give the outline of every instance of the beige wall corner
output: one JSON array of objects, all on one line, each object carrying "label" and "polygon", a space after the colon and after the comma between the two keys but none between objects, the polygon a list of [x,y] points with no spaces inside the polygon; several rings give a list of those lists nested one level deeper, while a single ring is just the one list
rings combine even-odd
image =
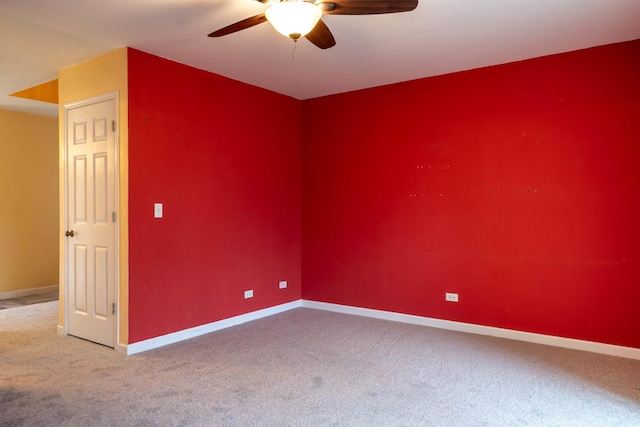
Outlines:
[{"label": "beige wall corner", "polygon": [[57,147],[58,123],[56,118],[4,110],[0,111],[0,294],[58,285],[58,226]]},{"label": "beige wall corner", "polygon": [[[118,92],[119,185],[119,243],[118,264],[119,268],[118,303],[118,344],[126,345],[128,341],[128,109],[127,48],[124,47],[92,60],[61,70],[58,78],[59,102],[59,162],[60,184],[60,219],[59,228],[61,235],[65,227],[64,206],[64,167],[65,161],[64,108],[66,104],[115,91]],[[59,324],[65,330],[64,271],[64,241],[60,239],[60,301]]]}]

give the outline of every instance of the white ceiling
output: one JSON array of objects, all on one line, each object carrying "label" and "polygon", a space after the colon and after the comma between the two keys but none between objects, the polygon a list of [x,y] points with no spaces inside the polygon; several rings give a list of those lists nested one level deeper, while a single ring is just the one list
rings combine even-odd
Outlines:
[{"label": "white ceiling", "polygon": [[640,0],[421,0],[415,11],[397,14],[358,16],[325,15],[323,19],[335,37],[338,45],[326,50],[319,49],[304,39],[297,43],[294,62],[292,59],[292,42],[279,34],[267,23],[220,38],[207,38],[207,33],[264,11],[266,6],[254,0],[115,0],[105,1],[61,0],[0,0],[0,108],[57,116],[56,106],[45,103],[18,99],[6,95],[56,78],[59,69],[82,62],[123,46],[128,46],[300,99],[304,99],[579,49],[640,38]]}]

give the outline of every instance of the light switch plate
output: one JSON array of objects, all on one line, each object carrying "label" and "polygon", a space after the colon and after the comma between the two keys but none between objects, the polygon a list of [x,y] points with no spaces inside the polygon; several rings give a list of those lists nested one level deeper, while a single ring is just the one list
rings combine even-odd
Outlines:
[{"label": "light switch plate", "polygon": [[154,206],[154,218],[162,218],[163,216],[163,204],[161,203],[155,203]]}]

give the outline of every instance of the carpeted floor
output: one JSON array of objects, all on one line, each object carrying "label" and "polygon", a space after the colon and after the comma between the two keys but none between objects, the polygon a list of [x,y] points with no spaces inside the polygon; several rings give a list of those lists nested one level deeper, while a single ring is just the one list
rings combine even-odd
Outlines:
[{"label": "carpeted floor", "polygon": [[640,426],[640,361],[448,331],[301,308],[130,357],[119,355],[113,350],[72,337],[56,335],[57,301],[0,311],[0,425],[7,426],[440,426]]}]

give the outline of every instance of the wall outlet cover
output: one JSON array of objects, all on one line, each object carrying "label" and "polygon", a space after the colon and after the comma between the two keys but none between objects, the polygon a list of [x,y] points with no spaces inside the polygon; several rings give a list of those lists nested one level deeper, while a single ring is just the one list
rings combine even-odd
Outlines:
[{"label": "wall outlet cover", "polygon": [[458,294],[456,293],[445,293],[445,300],[451,302],[458,302]]}]

